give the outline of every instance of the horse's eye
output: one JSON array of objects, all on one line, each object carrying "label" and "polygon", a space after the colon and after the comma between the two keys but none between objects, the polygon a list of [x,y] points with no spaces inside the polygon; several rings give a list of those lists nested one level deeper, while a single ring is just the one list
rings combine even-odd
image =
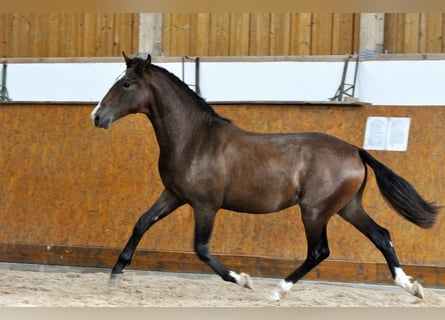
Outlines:
[{"label": "horse's eye", "polygon": [[130,83],[126,81],[123,83],[123,87],[125,88],[129,88],[130,87]]}]

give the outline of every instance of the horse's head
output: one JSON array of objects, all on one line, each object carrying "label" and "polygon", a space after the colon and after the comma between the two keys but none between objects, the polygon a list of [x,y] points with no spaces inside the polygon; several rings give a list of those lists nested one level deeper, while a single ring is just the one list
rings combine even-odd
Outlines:
[{"label": "horse's head", "polygon": [[140,58],[130,58],[123,54],[127,68],[123,76],[118,79],[105,96],[94,109],[91,114],[92,121],[96,127],[108,129],[111,125],[111,123],[131,113],[148,113],[148,107],[150,104],[150,94],[144,85],[146,68],[152,63],[150,54],[145,60]]}]

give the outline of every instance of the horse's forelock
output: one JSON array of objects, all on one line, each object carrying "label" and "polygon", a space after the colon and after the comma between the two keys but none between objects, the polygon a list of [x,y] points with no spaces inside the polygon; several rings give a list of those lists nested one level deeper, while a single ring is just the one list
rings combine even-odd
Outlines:
[{"label": "horse's forelock", "polygon": [[136,57],[128,61],[127,65],[127,69],[128,68],[134,69],[138,74],[141,74],[143,72],[144,66],[144,60],[138,57]]}]

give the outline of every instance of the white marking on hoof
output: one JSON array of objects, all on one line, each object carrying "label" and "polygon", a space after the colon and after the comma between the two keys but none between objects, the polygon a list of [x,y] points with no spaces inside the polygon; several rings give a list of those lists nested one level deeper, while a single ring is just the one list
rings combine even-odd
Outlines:
[{"label": "white marking on hoof", "polygon": [[236,273],[230,270],[229,275],[235,279],[236,283],[242,287],[248,288],[252,290],[253,286],[251,278],[248,274],[244,273],[240,273],[239,275]]},{"label": "white marking on hoof", "polygon": [[394,282],[395,280],[395,284],[399,286],[418,298],[422,299],[424,298],[424,294],[422,286],[417,281],[411,282],[411,277],[406,275],[402,269],[400,268],[395,268],[395,272],[396,276]]},{"label": "white marking on hoof", "polygon": [[271,299],[275,301],[278,301],[284,298],[289,291],[290,291],[294,284],[292,282],[288,282],[284,280],[281,280],[278,284],[277,288],[275,289],[274,290],[271,295]]},{"label": "white marking on hoof", "polygon": [[124,273],[119,273],[113,274],[114,273],[110,274],[110,276],[109,283],[113,283],[111,284],[118,283],[123,277]]}]

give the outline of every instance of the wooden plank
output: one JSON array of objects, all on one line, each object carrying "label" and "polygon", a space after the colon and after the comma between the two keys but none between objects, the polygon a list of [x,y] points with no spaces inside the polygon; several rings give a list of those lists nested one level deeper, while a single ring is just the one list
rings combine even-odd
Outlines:
[{"label": "wooden plank", "polygon": [[229,49],[229,55],[234,56],[249,56],[249,49],[250,19],[250,13],[232,13],[230,21]]},{"label": "wooden plank", "polygon": [[352,51],[355,55],[356,54],[359,52],[360,46],[360,31],[361,19],[361,15],[358,13],[354,13],[353,18],[353,40]]},{"label": "wooden plank", "polygon": [[229,38],[230,32],[230,13],[212,13],[210,17],[209,47],[209,55],[214,56],[224,56],[229,54],[229,46],[230,42]]},{"label": "wooden plank", "polygon": [[291,19],[291,26],[290,55],[311,55],[312,18],[312,14],[308,13],[293,13]]},{"label": "wooden plank", "polygon": [[[139,36],[139,47],[138,52],[150,53],[153,56],[158,56],[162,54],[162,13],[140,13]],[[122,14],[117,16],[121,19],[127,18],[122,24],[131,31],[132,25],[127,22],[133,17],[131,15],[123,17],[122,18]],[[121,26],[116,33],[123,39],[130,37],[126,37],[127,31]],[[127,42],[126,46],[131,48]],[[132,40],[131,38],[128,40]]]},{"label": "wooden plank", "polygon": [[339,55],[344,54],[353,54],[354,26],[354,14],[349,14],[333,13],[333,26],[332,35],[333,41],[332,46],[332,50],[331,54]]},{"label": "wooden plank", "polygon": [[[140,16],[137,12],[132,14],[128,14],[128,24],[126,29],[124,33],[122,33],[122,37],[128,37],[131,42],[131,43],[124,42],[131,48],[131,52],[138,52],[139,48],[139,34]],[[162,55],[162,36],[161,39],[161,44],[160,51]],[[121,56],[122,47],[119,50],[119,56]]]},{"label": "wooden plank", "polygon": [[18,14],[13,14],[13,41],[12,54],[15,56],[22,56],[20,57],[28,56],[28,50],[30,43],[32,46],[32,40],[29,36],[29,27],[27,24],[28,15],[24,14],[20,14],[16,13]]},{"label": "wooden plank", "polygon": [[404,53],[404,36],[406,16],[406,13],[398,13],[397,16],[397,23],[395,27],[396,29],[396,36],[394,40],[395,41],[396,53]]},{"label": "wooden plank", "polygon": [[270,14],[266,13],[251,13],[250,28],[250,46],[249,55],[256,56],[269,55],[270,27]]},{"label": "wooden plank", "polygon": [[427,34],[427,14],[425,13],[420,13],[419,16],[419,30],[418,39],[418,53],[426,53],[427,51],[427,39],[428,41]]},{"label": "wooden plank", "polygon": [[383,51],[389,54],[397,53],[396,51],[395,42],[394,40],[396,36],[395,28],[396,24],[396,18],[395,13],[386,13],[385,15],[384,28],[385,29],[384,34],[384,49]]},{"label": "wooden plank", "polygon": [[82,21],[83,14],[75,13],[65,13],[62,18],[62,22],[65,26],[65,30],[64,34],[61,34],[59,40],[59,44],[64,47],[64,53],[61,55],[68,57],[76,57],[82,54],[80,50],[82,42],[82,29],[80,28]]},{"label": "wooden plank", "polygon": [[29,17],[29,36],[31,40],[33,41],[28,43],[28,52],[29,56],[39,56],[40,53],[41,55],[41,50],[46,46],[42,45],[43,41],[43,37],[42,36],[41,31],[46,29],[41,29],[40,24],[40,23],[42,19],[42,14],[33,14],[33,15]]},{"label": "wooden plank", "polygon": [[281,56],[290,54],[290,44],[291,22],[291,13],[271,13],[271,18],[270,41],[270,45],[269,54]]},{"label": "wooden plank", "polygon": [[162,27],[162,49],[163,53],[167,56],[172,56],[171,51],[172,31],[172,14],[170,13],[165,13],[163,14]]},{"label": "wooden plank", "polygon": [[442,48],[441,52],[445,52],[445,13],[443,13],[442,16],[442,22],[443,20],[442,27]]},{"label": "wooden plank", "polygon": [[384,14],[380,13],[361,13],[360,39],[360,54],[369,57],[373,57],[377,53],[382,53],[383,48],[384,34]]},{"label": "wooden plank", "polygon": [[56,56],[61,56],[61,47],[58,40],[59,38],[61,25],[60,14],[52,13],[50,13],[48,19],[49,17],[48,27],[48,31],[47,38],[48,36],[47,56],[58,57]]},{"label": "wooden plank", "polygon": [[[70,266],[104,268],[112,268],[121,250],[116,248],[88,247],[52,245],[44,245],[10,244],[0,243],[2,254],[1,261],[11,263],[25,263]],[[374,284],[394,284],[386,264],[381,263],[326,260],[305,276],[304,280],[327,281]],[[187,272],[213,274],[209,267],[199,260],[193,252],[180,252],[137,250],[132,263],[127,270],[142,270],[176,272]],[[230,269],[240,272],[244,272],[257,277],[283,278],[295,270],[302,261],[290,258],[275,258],[248,256],[212,254],[213,256]],[[440,288],[445,288],[445,268],[440,266],[403,265],[405,272],[419,280],[425,287]]]},{"label": "wooden plank", "polygon": [[96,29],[97,31],[96,39],[97,45],[97,49],[96,56],[113,56],[113,32],[114,16],[111,12],[106,14],[99,14],[98,16]]},{"label": "wooden plank", "polygon": [[330,13],[314,13],[312,19],[312,30],[311,53],[313,55],[327,55],[332,54],[332,27],[333,15]]},{"label": "wooden plank", "polygon": [[96,13],[84,13],[83,35],[83,56],[89,57],[93,57],[97,56],[96,53]]},{"label": "wooden plank", "polygon": [[8,13],[0,13],[0,24],[3,28],[0,28],[0,56],[3,57],[9,57],[11,56],[12,38],[13,31],[12,30],[12,15]]},{"label": "wooden plank", "polygon": [[[288,61],[311,62],[344,62],[345,55],[324,55],[320,56],[302,55],[294,55],[290,56],[205,56],[201,57],[201,62],[265,62]],[[45,57],[41,58],[37,57],[10,57],[5,59],[8,64],[27,63],[88,63],[121,62],[122,58],[120,55],[115,57]],[[420,53],[416,54],[377,54],[374,60],[383,61],[396,61],[441,60],[445,60],[445,53]],[[163,57],[153,57],[153,63],[163,63],[182,62],[181,57],[161,56]],[[308,101],[300,101],[305,103]]]},{"label": "wooden plank", "polygon": [[[128,37],[131,41],[132,39],[132,38],[125,35],[120,32],[125,29],[126,25],[127,25],[125,17],[121,14],[114,14],[113,25],[113,39],[112,46],[111,50],[112,52],[111,56],[115,56],[120,55],[120,51],[125,51],[129,54],[134,52],[130,51],[130,53],[127,47],[127,49],[119,50],[122,44],[121,42],[126,41],[123,39],[129,40]],[[131,35],[132,33],[133,32],[128,33]],[[130,45],[132,42],[132,40],[131,42],[130,40]]]},{"label": "wooden plank", "polygon": [[193,56],[209,56],[210,36],[210,25],[211,13],[196,13],[191,15],[191,32],[190,55]]},{"label": "wooden plank", "polygon": [[385,19],[384,46],[384,50],[391,54],[404,53],[405,33],[405,13],[385,13]]},{"label": "wooden plank", "polygon": [[405,18],[405,25],[404,40],[404,44],[403,53],[415,53],[419,52],[419,48],[420,44],[419,45],[420,22],[420,13],[406,13]]},{"label": "wooden plank", "polygon": [[169,55],[176,56],[181,56],[188,55],[190,51],[190,42],[191,14],[187,13],[173,13],[171,16],[171,46]]},{"label": "wooden plank", "polygon": [[442,13],[427,13],[427,26],[426,24],[427,29],[426,31],[427,41],[426,52],[431,53],[437,53],[442,52],[443,24],[443,20]]}]

